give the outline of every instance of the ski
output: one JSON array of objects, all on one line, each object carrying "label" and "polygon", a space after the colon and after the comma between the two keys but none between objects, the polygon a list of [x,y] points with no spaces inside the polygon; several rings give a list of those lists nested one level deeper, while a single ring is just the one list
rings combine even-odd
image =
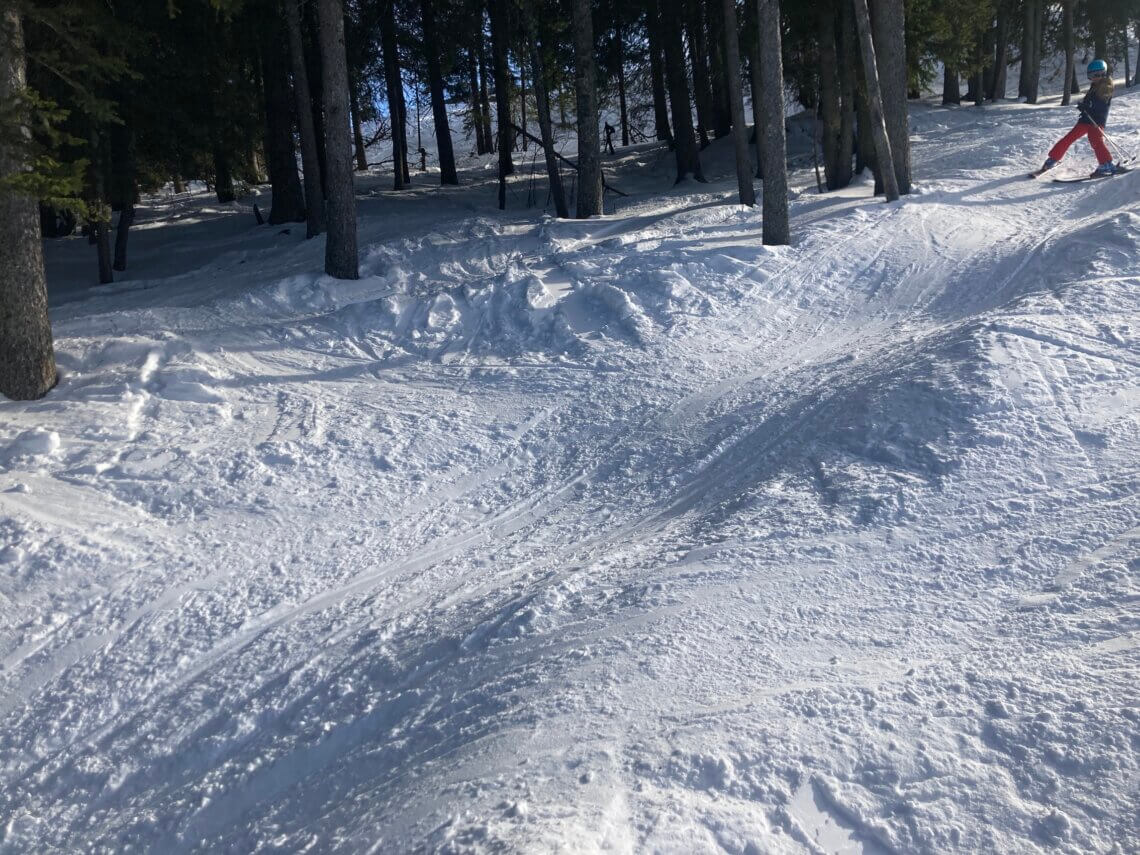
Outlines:
[{"label": "ski", "polygon": [[1085,176],[1066,178],[1058,177],[1053,179],[1053,183],[1079,183],[1089,181],[1111,178],[1131,171],[1126,167],[1118,167],[1115,172],[1108,174],[1100,174],[1095,172]]}]

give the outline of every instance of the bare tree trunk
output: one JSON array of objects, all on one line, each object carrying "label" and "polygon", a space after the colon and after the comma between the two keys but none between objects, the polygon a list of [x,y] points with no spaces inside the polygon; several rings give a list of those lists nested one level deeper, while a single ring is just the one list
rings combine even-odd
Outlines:
[{"label": "bare tree trunk", "polygon": [[[137,196],[136,164],[134,153],[134,132],[125,124],[118,124],[111,127],[111,200],[113,209],[118,209],[120,215],[115,230],[113,269],[117,271],[125,271],[127,267],[127,250],[129,231],[134,219]],[[129,109],[129,104],[120,100],[120,109]]]},{"label": "bare tree trunk", "polygon": [[762,161],[760,156],[761,132],[764,123],[763,108],[763,90],[760,73],[758,3],[752,0],[745,3],[744,34],[744,43],[748,58],[749,85],[751,94],[753,126],[752,139],[756,147],[756,178],[762,178]]},{"label": "bare tree trunk", "polygon": [[[710,67],[710,84],[712,95],[712,128],[714,136],[718,139],[729,136],[732,132],[732,113],[728,77],[725,34],[726,30],[722,0],[706,0],[706,15],[708,26],[708,51]],[[739,33],[736,41],[739,45]]]},{"label": "bare tree trunk", "polygon": [[512,153],[513,134],[510,110],[510,76],[507,53],[508,49],[508,24],[505,0],[490,0],[489,6],[491,17],[492,45],[492,60],[498,124],[499,208],[505,211],[506,203],[506,178],[514,172]]},{"label": "bare tree trunk", "polygon": [[953,68],[949,63],[944,63],[944,70],[943,93],[941,102],[943,106],[954,105],[960,105],[962,99],[961,95],[959,75],[957,69]]},{"label": "bare tree trunk", "polygon": [[392,139],[393,163],[393,190],[403,190],[407,183],[405,166],[407,159],[407,154],[403,147],[405,142],[400,130],[400,124],[402,120],[401,101],[402,83],[398,52],[394,0],[382,0],[380,19],[380,25],[386,92]]},{"label": "bare tree trunk", "polygon": [[486,154],[486,145],[483,134],[483,126],[481,116],[481,105],[479,97],[477,62],[473,49],[467,49],[468,85],[470,92],[470,104],[472,128],[475,136],[476,148],[476,154],[481,155]]},{"label": "bare tree trunk", "polygon": [[870,116],[869,124],[878,163],[883,165],[880,172],[886,195],[888,201],[895,201],[900,197],[896,173],[890,166],[893,162],[891,145],[884,118],[875,47],[872,38],[870,18],[866,0],[854,0],[855,17],[862,50],[868,104]]},{"label": "bare tree trunk", "polygon": [[619,104],[619,113],[622,137],[622,146],[627,148],[630,144],[629,123],[628,116],[626,92],[625,59],[624,34],[622,27],[618,25],[616,35],[618,68],[617,69]]},{"label": "bare tree trunk", "polygon": [[1105,5],[1102,0],[1088,3],[1089,27],[1093,42],[1096,57],[1108,61],[1108,22]]},{"label": "bare tree trunk", "polygon": [[1019,95],[1025,97],[1027,103],[1036,103],[1038,98],[1041,60],[1040,48],[1042,36],[1040,29],[1041,19],[1041,0],[1024,0],[1024,13],[1021,72],[1019,79]]},{"label": "bare tree trunk", "polygon": [[1003,100],[1006,95],[1008,64],[1008,54],[1010,30],[1010,0],[998,0],[995,36],[994,69],[992,90],[988,93],[991,100]]},{"label": "bare tree trunk", "polygon": [[490,103],[488,81],[488,70],[484,46],[481,41],[479,49],[480,86],[481,108],[481,113],[484,125],[484,137],[487,147],[485,153],[493,153],[496,149],[496,142],[492,125],[492,114]]},{"label": "bare tree trunk", "polygon": [[[5,234],[0,243],[0,393],[14,400],[30,400],[42,397],[56,384],[58,377],[54,356],[49,314],[38,207],[36,199],[0,190],[0,223],[5,223]],[[0,103],[7,105],[23,94],[26,86],[22,25],[12,0],[0,0]],[[28,168],[19,150],[13,146],[16,138],[27,138],[31,135],[25,125],[0,134],[0,175],[6,176],[24,172]]]},{"label": "bare tree trunk", "polygon": [[287,47],[276,19],[271,19],[260,29],[260,49],[264,95],[265,117],[264,145],[272,191],[272,204],[268,222],[273,225],[289,222],[299,222],[306,219],[305,202],[300,179],[298,175],[293,133],[293,100],[289,91]]},{"label": "bare tree trunk", "polygon": [[320,46],[322,55],[324,104],[326,117],[327,205],[327,227],[325,272],[337,279],[359,279],[355,200],[350,142],[349,89],[345,47],[344,14],[342,0],[318,0]]},{"label": "bare tree trunk", "polygon": [[435,10],[431,0],[421,0],[421,15],[423,34],[423,45],[426,56],[433,116],[441,173],[440,181],[442,185],[459,185],[446,105],[443,78],[436,38]]},{"label": "bare tree trunk", "polygon": [[841,135],[842,129],[837,26],[838,10],[834,2],[820,2],[818,8],[819,72],[820,80],[820,110],[823,128],[822,135],[822,145],[827,189],[832,191],[846,185],[840,181],[843,170],[843,156]]},{"label": "bare tree trunk", "polygon": [[657,0],[664,52],[666,74],[672,111],[674,148],[677,166],[677,184],[690,176],[701,182],[705,181],[701,167],[695,132],[692,123],[692,109],[685,66],[678,6],[687,0]]},{"label": "bare tree trunk", "polygon": [[1121,51],[1123,55],[1125,67],[1125,86],[1129,87],[1133,84],[1130,65],[1130,60],[1128,48],[1127,27],[1123,26],[1120,30],[1120,39]]},{"label": "bare tree trunk", "polygon": [[1070,84],[1075,72],[1075,56],[1074,13],[1073,6],[1074,0],[1065,0],[1062,5],[1063,9],[1063,45],[1065,53],[1065,70],[1061,106],[1067,106],[1071,105],[1071,97]]},{"label": "bare tree trunk", "polygon": [[324,199],[316,133],[313,116],[312,102],[304,53],[299,5],[300,0],[284,0],[285,18],[288,34],[290,56],[293,76],[293,89],[301,146],[302,164],[304,172],[304,187],[306,218],[306,239],[317,236],[323,231]]},{"label": "bare tree trunk", "polygon": [[911,185],[911,165],[907,95],[908,94],[904,8],[903,0],[873,0],[877,11],[872,21],[881,91],[883,116],[886,124],[898,190],[901,195],[909,194]]},{"label": "bare tree trunk", "polygon": [[725,72],[731,116],[740,204],[751,207],[755,205],[755,190],[753,184],[753,169],[744,112],[741,78],[741,65],[737,16],[735,0],[721,0],[723,11],[723,24],[722,31],[724,39]]},{"label": "bare tree trunk", "polygon": [[520,115],[520,127],[522,131],[521,148],[524,153],[528,151],[528,136],[529,134],[527,120],[527,92],[525,63],[520,60],[519,73],[519,93]]},{"label": "bare tree trunk", "polygon": [[350,84],[350,110],[353,139],[353,144],[356,170],[361,171],[366,171],[368,167],[360,111],[359,94],[355,85]]},{"label": "bare tree trunk", "polygon": [[712,107],[712,95],[709,78],[707,42],[704,26],[703,3],[698,0],[681,0],[673,4],[674,13],[683,16],[688,37],[693,84],[693,90],[697,116],[697,133],[702,151],[709,145],[709,132],[713,124]]},{"label": "bare tree trunk", "polygon": [[237,197],[233,183],[231,166],[228,154],[222,144],[215,144],[213,151],[213,159],[215,174],[214,187],[217,201],[222,204],[234,202]]},{"label": "bare tree trunk", "polygon": [[761,79],[764,96],[764,122],[760,148],[763,176],[762,215],[762,242],[766,245],[782,245],[790,242],[786,156],[785,111],[780,11],[779,0],[758,0],[759,12]]},{"label": "bare tree trunk", "polygon": [[572,20],[575,57],[575,80],[577,113],[579,185],[577,197],[576,217],[582,219],[601,214],[603,197],[599,133],[599,111],[596,85],[595,50],[593,34],[592,7],[590,0],[572,0]]},{"label": "bare tree trunk", "polygon": [[838,36],[838,56],[841,96],[839,164],[837,179],[841,186],[848,186],[852,181],[855,139],[857,72],[859,60],[853,5],[847,0],[840,2],[840,24]]},{"label": "bare tree trunk", "polygon": [[664,75],[660,30],[656,8],[656,0],[651,0],[646,12],[650,62],[651,84],[654,108],[655,134],[657,140],[667,142],[672,148],[673,140],[670,125]]},{"label": "bare tree trunk", "polygon": [[567,219],[569,214],[555,150],[545,72],[537,40],[530,4],[524,4],[522,8],[522,17],[529,56],[531,62],[537,113],[551,193],[558,218]]}]

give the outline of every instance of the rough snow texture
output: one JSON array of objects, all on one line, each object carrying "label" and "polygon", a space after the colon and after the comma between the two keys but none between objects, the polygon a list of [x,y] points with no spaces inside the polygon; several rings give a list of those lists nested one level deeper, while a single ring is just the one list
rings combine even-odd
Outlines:
[{"label": "rough snow texture", "polygon": [[[469,168],[462,188],[389,193],[384,175],[361,180],[362,279],[338,283],[320,275],[322,242],[254,223],[243,207],[154,200],[132,232],[132,278],[89,289],[90,250],[78,239],[49,246],[62,385],[42,402],[0,404],[0,851],[893,853],[1136,852],[1140,735],[1140,178],[1063,186],[1023,179],[1073,117],[1071,110],[1009,106],[914,111],[917,193],[894,206],[871,199],[869,183],[820,197],[809,173],[795,175],[791,248],[761,247],[759,212],[736,208],[727,143],[704,153],[712,185],[672,189],[668,153],[647,145],[608,161],[607,175],[635,195],[601,220],[558,223],[523,207],[530,177],[521,175],[501,216],[486,171]],[[1137,146],[1140,100],[1124,94],[1113,103],[1113,135]],[[1064,164],[1075,171],[1092,163],[1079,143]]]}]

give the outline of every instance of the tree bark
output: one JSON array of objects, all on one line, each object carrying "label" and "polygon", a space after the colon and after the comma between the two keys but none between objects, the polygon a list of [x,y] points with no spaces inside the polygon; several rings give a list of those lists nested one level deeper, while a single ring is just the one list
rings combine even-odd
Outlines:
[{"label": "tree bark", "polygon": [[753,184],[753,168],[745,120],[741,79],[741,65],[737,16],[735,0],[722,0],[725,72],[731,118],[740,204],[751,207],[755,205],[755,190]]},{"label": "tree bark", "polygon": [[709,76],[707,42],[702,11],[703,3],[698,0],[674,0],[672,13],[683,16],[688,37],[694,96],[697,116],[697,133],[702,151],[709,145],[709,132],[713,125],[712,108],[712,95]]},{"label": "tree bark", "polygon": [[909,194],[911,185],[911,165],[907,95],[908,92],[904,8],[903,0],[873,0],[876,11],[872,23],[881,91],[883,116],[886,124],[898,190],[901,195]]},{"label": "tree bark", "polygon": [[488,69],[484,44],[481,41],[479,49],[480,86],[481,112],[484,128],[484,137],[487,147],[485,153],[493,153],[496,149],[496,142],[493,130],[488,81]]},{"label": "tree bark", "polygon": [[842,187],[849,185],[853,176],[853,162],[855,146],[856,97],[857,81],[858,51],[853,6],[848,0],[840,0],[840,25],[838,37],[838,55],[841,97],[840,132],[840,152],[837,179]]},{"label": "tree bark", "polygon": [[522,18],[532,70],[537,111],[551,195],[559,218],[566,219],[569,215],[555,149],[544,65],[537,41],[532,13],[529,4],[524,4],[522,8]]},{"label": "tree bark", "polygon": [[358,89],[355,84],[350,84],[350,110],[356,171],[364,171],[368,170],[367,156],[363,133]]},{"label": "tree bark", "polygon": [[423,45],[426,56],[429,84],[438,154],[441,172],[440,181],[442,185],[459,185],[445,98],[443,77],[437,44],[435,12],[432,0],[421,0],[421,16],[423,32]]},{"label": "tree bark", "polygon": [[260,30],[260,49],[264,87],[265,125],[264,146],[272,192],[272,204],[268,220],[271,225],[304,221],[306,217],[304,196],[298,172],[293,132],[293,97],[289,91],[287,45],[277,20],[270,17]]},{"label": "tree bark", "polygon": [[1096,57],[1108,61],[1108,21],[1103,0],[1094,0],[1088,4],[1090,34],[1092,38]]},{"label": "tree bark", "polygon": [[214,175],[215,180],[214,187],[217,201],[224,204],[233,202],[237,199],[233,183],[231,166],[228,153],[223,145],[215,144],[213,150]]},{"label": "tree bark", "polygon": [[697,143],[692,121],[692,109],[685,66],[678,6],[687,0],[656,0],[663,43],[665,66],[673,123],[673,135],[677,169],[676,184],[690,176],[699,181],[704,182]]},{"label": "tree bark", "polygon": [[710,84],[712,96],[712,129],[715,138],[720,139],[732,134],[732,117],[731,96],[729,88],[725,37],[726,26],[723,7],[723,0],[706,0],[706,16],[708,24],[708,50],[710,65]]},{"label": "tree bark", "polygon": [[959,73],[948,62],[944,66],[943,96],[941,102],[943,106],[954,105],[960,105],[962,99],[961,94]]},{"label": "tree bark", "polygon": [[[56,384],[58,377],[54,356],[49,314],[38,206],[36,199],[0,190],[0,222],[5,225],[5,233],[0,243],[0,393],[14,400],[32,400],[42,397]],[[9,104],[26,90],[26,74],[21,20],[11,0],[1,0],[0,9],[0,103]],[[28,167],[12,138],[29,138],[29,130],[24,125],[0,136],[0,177],[24,172]]]},{"label": "tree bark", "polygon": [[646,13],[650,62],[651,85],[654,109],[655,135],[657,140],[667,142],[671,149],[674,144],[670,125],[665,83],[659,22],[656,10],[656,0],[651,0]]},{"label": "tree bark", "polygon": [[1067,106],[1071,104],[1071,92],[1070,82],[1073,78],[1075,71],[1075,45],[1073,0],[1065,0],[1062,5],[1063,9],[1063,46],[1065,54],[1065,68],[1061,106]]},{"label": "tree bark", "polygon": [[478,71],[478,65],[474,50],[469,48],[467,52],[468,66],[468,85],[470,92],[470,103],[472,130],[475,136],[476,148],[476,154],[482,155],[488,152],[483,132],[483,125],[481,111],[481,103],[479,94]]},{"label": "tree bark", "polygon": [[1024,10],[1021,71],[1019,79],[1019,96],[1026,97],[1026,103],[1037,103],[1039,91],[1041,57],[1040,53],[1041,35],[1040,29],[1041,17],[1041,0],[1024,0]]},{"label": "tree bark", "polygon": [[508,49],[508,21],[505,0],[490,0],[489,5],[492,40],[492,62],[497,114],[497,136],[499,179],[499,209],[506,210],[506,178],[515,172],[512,157],[513,134],[510,109],[510,76],[507,53]]},{"label": "tree bark", "polygon": [[1006,95],[1008,64],[1008,56],[1010,21],[1010,9],[1009,0],[999,0],[996,15],[995,44],[993,82],[992,90],[988,94],[991,100],[1003,100]]},{"label": "tree bark", "polygon": [[407,164],[406,140],[399,130],[402,119],[402,83],[398,51],[394,0],[383,0],[380,17],[380,25],[386,93],[391,127],[393,159],[393,189],[397,191],[404,189],[408,180]]},{"label": "tree bark", "polygon": [[572,21],[575,58],[575,81],[577,116],[579,183],[576,208],[576,217],[582,219],[601,214],[603,197],[599,132],[599,110],[596,83],[595,50],[593,34],[592,7],[590,0],[572,0]]},{"label": "tree bark", "polygon": [[[822,144],[826,185],[829,190],[834,190],[846,185],[842,182],[843,158],[841,134],[842,129],[837,26],[838,9],[833,2],[820,2],[818,8],[819,71],[820,81],[820,111],[822,122]],[[849,175],[850,167],[848,162],[847,170]]]},{"label": "tree bark", "polygon": [[322,62],[326,134],[327,188],[327,227],[325,272],[337,279],[359,279],[355,202],[351,153],[349,113],[349,88],[345,47],[344,14],[342,0],[319,0],[319,31]]},{"label": "tree bark", "polygon": [[867,92],[867,102],[869,110],[869,124],[875,147],[877,163],[882,164],[880,172],[888,202],[897,200],[900,194],[895,171],[890,167],[893,163],[891,144],[883,114],[883,107],[875,47],[872,38],[871,23],[866,0],[854,0],[855,17],[860,39]]},{"label": "tree bark", "polygon": [[313,116],[312,101],[304,55],[299,0],[284,0],[285,14],[293,79],[294,99],[301,145],[302,164],[304,172],[304,187],[306,222],[306,239],[312,238],[323,232],[324,198],[316,134]]},{"label": "tree bark", "polygon": [[630,144],[630,140],[626,90],[625,61],[624,34],[623,28],[619,25],[616,32],[617,58],[617,70],[619,105],[619,115],[622,137],[622,146],[627,148]]},{"label": "tree bark", "polygon": [[785,110],[780,9],[778,0],[757,0],[759,7],[758,19],[760,34],[759,46],[764,104],[764,121],[760,141],[760,153],[763,175],[762,213],[762,242],[766,245],[782,245],[790,242],[786,153]]},{"label": "tree bark", "polygon": [[[131,128],[125,124],[118,124],[111,127],[111,195],[112,210],[117,209],[120,214],[115,231],[114,257],[112,266],[115,271],[125,271],[127,266],[127,250],[129,231],[134,219],[137,196],[136,168],[134,146],[134,134]],[[127,102],[121,99],[119,109],[129,109]]]}]

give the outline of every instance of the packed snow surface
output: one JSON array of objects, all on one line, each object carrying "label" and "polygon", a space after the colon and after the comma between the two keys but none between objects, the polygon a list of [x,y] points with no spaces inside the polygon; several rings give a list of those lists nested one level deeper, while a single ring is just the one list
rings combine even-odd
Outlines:
[{"label": "packed snow surface", "polygon": [[[629,193],[597,220],[560,222],[542,213],[546,186],[528,152],[500,214],[489,160],[467,160],[463,188],[436,188],[431,173],[396,195],[381,172],[359,178],[362,279],[343,283],[321,275],[323,240],[303,241],[303,227],[256,227],[248,205],[216,206],[208,195],[150,200],[131,239],[132,272],[113,286],[88,287],[95,260],[81,238],[51,243],[48,257],[62,385],[39,403],[0,403],[0,852],[584,852],[759,853],[1138,852],[1140,840],[1140,175],[1066,186],[1024,178],[1075,113],[1015,105],[913,110],[916,193],[895,205],[873,199],[868,182],[820,196],[809,168],[795,171],[791,247],[762,247],[759,211],[736,207],[727,140],[704,152],[711,184],[672,186],[670,154],[654,144],[624,150],[606,163],[610,182]],[[1120,95],[1113,107],[1114,138],[1140,148],[1140,95]],[[1091,169],[1086,143],[1077,144],[1061,169]]]}]

